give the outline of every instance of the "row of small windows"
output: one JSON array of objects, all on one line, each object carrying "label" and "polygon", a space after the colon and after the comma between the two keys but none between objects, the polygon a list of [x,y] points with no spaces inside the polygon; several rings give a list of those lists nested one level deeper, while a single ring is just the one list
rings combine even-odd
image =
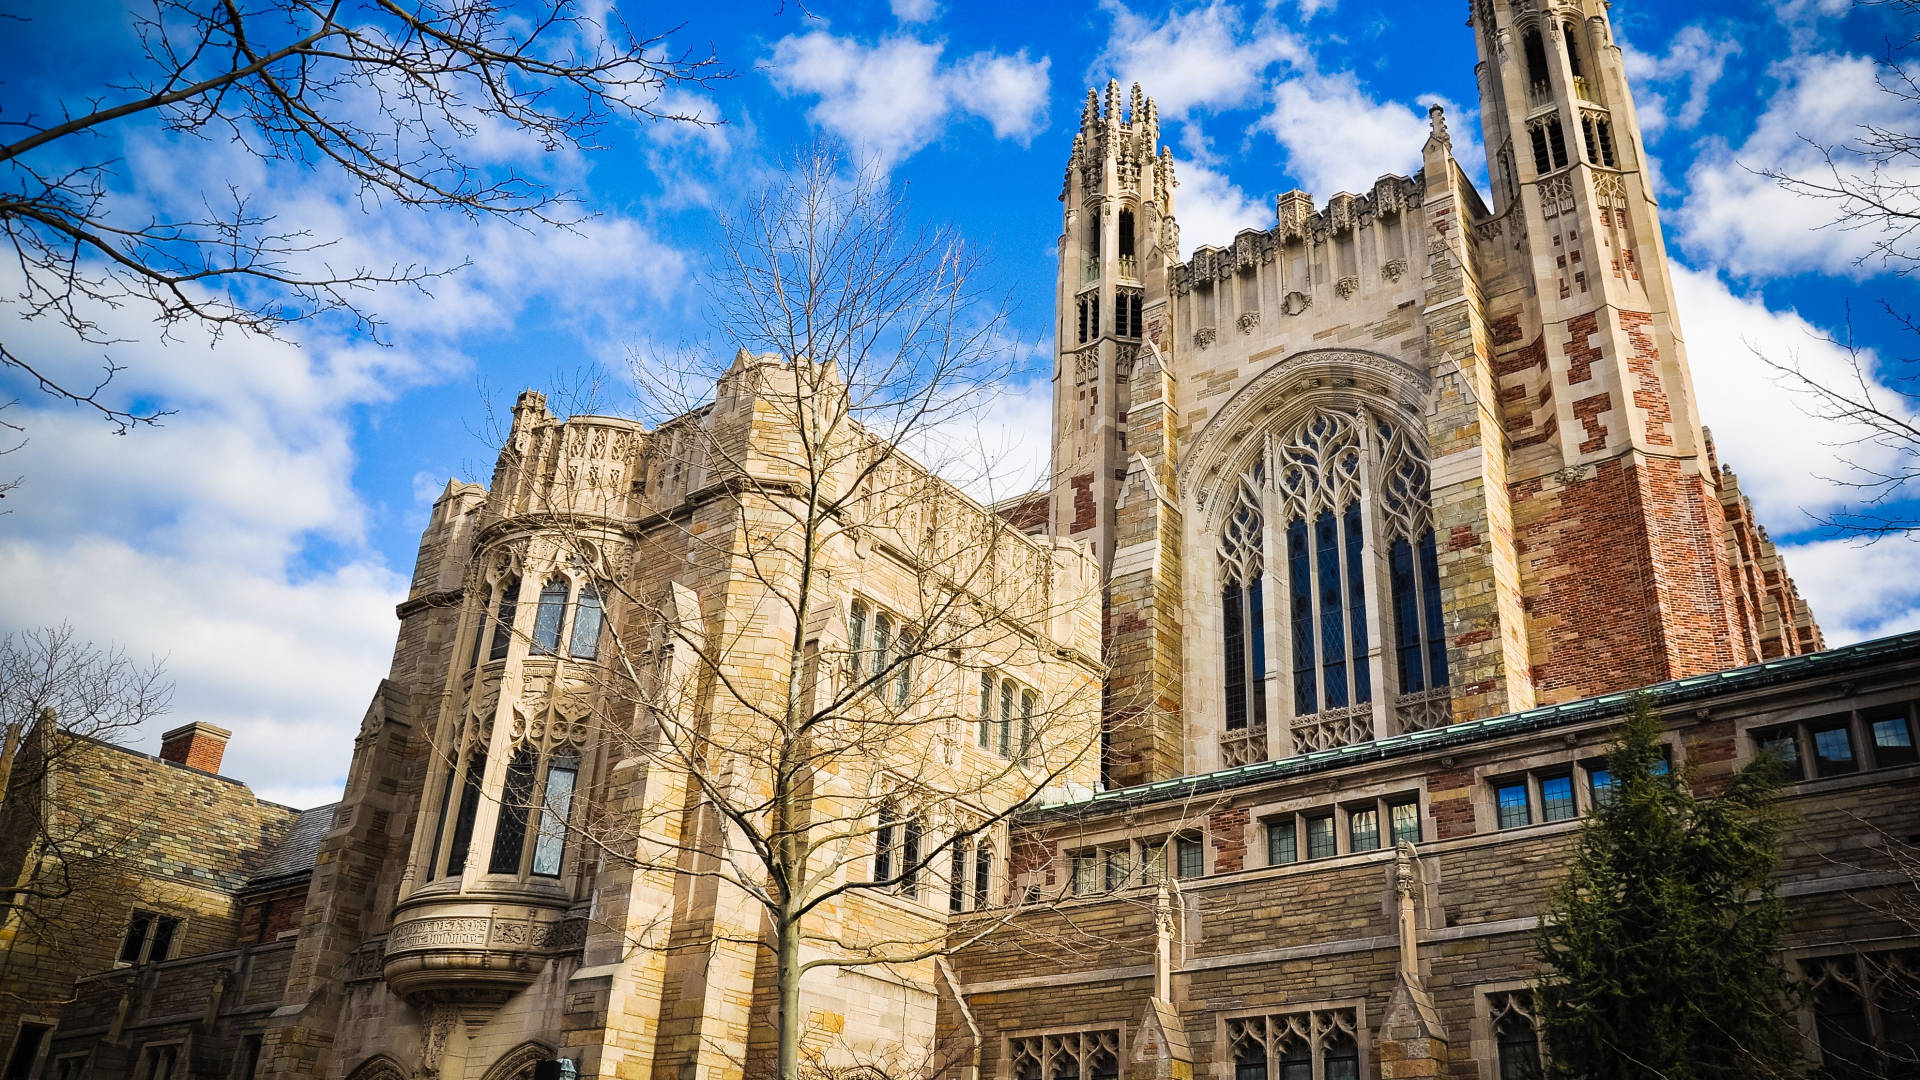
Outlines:
[{"label": "row of small windows", "polygon": [[[1536,120],[1528,125],[1536,172],[1542,174],[1563,168],[1568,164],[1568,151],[1560,119],[1557,115]],[[1580,119],[1588,162],[1613,168],[1617,163],[1610,123],[1604,116],[1585,112]]]},{"label": "row of small windows", "polygon": [[1377,850],[1402,843],[1418,844],[1421,839],[1421,816],[1417,795],[1408,794],[1326,809],[1290,812],[1263,819],[1268,866],[1277,866]]},{"label": "row of small windows", "polygon": [[[547,753],[543,771],[540,751],[524,742],[515,749],[506,767],[486,872],[490,874],[552,878],[560,876],[568,826],[578,780],[579,758],[570,748]],[[429,863],[429,877],[458,876],[465,872],[482,801],[488,757],[485,747],[477,747],[447,769]],[[450,838],[446,835],[450,809],[453,813]]]},{"label": "row of small windows", "polygon": [[1228,1021],[1228,1030],[1236,1080],[1359,1080],[1359,1045],[1355,1010],[1334,1009],[1244,1018]]},{"label": "row of small windows", "polygon": [[[1501,830],[1522,827],[1538,822],[1547,823],[1569,820],[1604,806],[1612,794],[1614,780],[1604,761],[1596,760],[1578,765],[1552,766],[1498,779],[1492,783],[1496,824]],[[1654,775],[1667,775],[1671,769],[1665,757],[1653,763]],[[1576,793],[1584,791],[1584,806]]]},{"label": "row of small windows", "polygon": [[[1125,289],[1116,292],[1114,333],[1121,338],[1138,338],[1143,332],[1143,295],[1139,290]],[[1080,295],[1076,301],[1076,344],[1085,344],[1101,336],[1101,308],[1098,291],[1090,291]]]},{"label": "row of small windows", "polygon": [[[1166,880],[1169,869],[1181,880],[1197,878],[1205,875],[1205,843],[1196,835],[1178,834],[1161,840],[1145,841],[1127,840],[1074,852],[1069,857],[1070,870],[1069,883],[1072,896],[1087,897],[1122,890],[1139,884],[1156,885]],[[1137,880],[1134,870],[1137,865],[1141,868]]]},{"label": "row of small windows", "polygon": [[[849,670],[854,679],[886,680],[891,666],[891,701],[897,707],[904,707],[911,703],[913,661],[919,650],[918,643],[902,621],[883,611],[875,612],[866,602],[857,600],[850,605],[849,626]],[[867,638],[871,625],[871,641]]]},{"label": "row of small windows", "polygon": [[1002,757],[1027,762],[1033,759],[1036,749],[1037,734],[1035,728],[1038,697],[1036,692],[990,670],[983,670],[980,675],[978,716],[976,726],[976,743],[979,748],[996,752]]},{"label": "row of small windows", "polygon": [[[557,655],[564,633],[569,656],[590,661],[597,658],[598,645],[604,626],[604,607],[598,588],[590,583],[582,586],[575,597],[570,579],[558,575],[545,582],[539,595],[529,649],[532,655]],[[508,577],[501,586],[490,622],[484,613],[476,625],[469,668],[481,662],[483,643],[487,643],[485,653],[488,660],[503,660],[507,655],[512,638],[521,584],[519,577]],[[569,634],[568,613],[571,607],[572,615]]]},{"label": "row of small windows", "polygon": [[[1759,729],[1752,734],[1757,751],[1776,757],[1785,767],[1791,780],[1802,780],[1811,775],[1816,778],[1850,774],[1865,768],[1886,768],[1914,764],[1920,757],[1916,750],[1916,702],[1901,702],[1817,717],[1792,724]],[[1857,747],[1865,750],[1864,760]]]},{"label": "row of small windows", "polygon": [[[883,801],[876,814],[872,881],[910,899],[922,900],[922,875],[932,851],[924,820],[917,813],[904,813],[891,801]],[[992,905],[994,851],[990,841],[977,837],[956,836],[950,842],[948,864],[948,910],[954,914],[983,909]]]}]

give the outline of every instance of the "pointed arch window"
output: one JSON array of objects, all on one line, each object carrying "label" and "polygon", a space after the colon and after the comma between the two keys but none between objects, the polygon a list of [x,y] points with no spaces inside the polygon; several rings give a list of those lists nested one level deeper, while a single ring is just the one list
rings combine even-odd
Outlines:
[{"label": "pointed arch window", "polygon": [[848,669],[857,680],[863,673],[868,615],[868,606],[863,602],[855,599],[850,606],[849,620]]},{"label": "pointed arch window", "polygon": [[536,752],[532,746],[523,743],[516,749],[507,766],[488,868],[490,874],[518,874],[526,837],[535,780]]},{"label": "pointed arch window", "polygon": [[1523,49],[1530,88],[1543,86],[1549,82],[1547,54],[1542,36],[1538,29],[1528,29],[1523,36]]},{"label": "pointed arch window", "polygon": [[1571,22],[1563,22],[1562,27],[1562,38],[1564,42],[1571,73],[1575,78],[1583,77],[1580,49],[1578,43],[1578,30],[1575,24]]},{"label": "pointed arch window", "polygon": [[[1243,481],[1239,486],[1236,502],[1229,514],[1221,539],[1223,644],[1225,669],[1225,727],[1230,731],[1265,727],[1265,618],[1262,586],[1264,526],[1252,484]],[[1252,480],[1258,483],[1258,470]]]},{"label": "pointed arch window", "polygon": [[520,586],[519,576],[513,576],[506,579],[502,585],[495,614],[493,634],[489,650],[489,660],[500,660],[505,658],[508,652],[513,630],[513,625]]},{"label": "pointed arch window", "polygon": [[553,655],[558,649],[570,588],[569,582],[563,577],[556,577],[546,582],[539,595],[530,651],[535,655]]}]

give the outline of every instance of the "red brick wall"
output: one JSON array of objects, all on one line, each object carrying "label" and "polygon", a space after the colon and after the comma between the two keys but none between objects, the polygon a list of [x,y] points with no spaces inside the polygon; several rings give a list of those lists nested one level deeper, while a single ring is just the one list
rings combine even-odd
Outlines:
[{"label": "red brick wall", "polygon": [[1208,818],[1208,830],[1215,853],[1213,873],[1225,873],[1241,870],[1245,863],[1247,827],[1251,812],[1243,807],[1212,812]]}]

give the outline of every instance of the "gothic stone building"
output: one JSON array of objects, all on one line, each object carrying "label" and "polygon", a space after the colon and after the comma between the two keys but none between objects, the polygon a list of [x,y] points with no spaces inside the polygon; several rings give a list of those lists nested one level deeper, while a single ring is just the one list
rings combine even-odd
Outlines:
[{"label": "gothic stone building", "polygon": [[[1886,901],[1904,888],[1888,847],[1920,837],[1915,746],[1920,634],[1825,651],[1819,630],[1700,423],[1634,108],[1602,0],[1477,0],[1471,10],[1492,191],[1469,184],[1436,109],[1421,171],[1358,194],[1280,194],[1275,225],[1178,257],[1173,168],[1149,97],[1090,94],[1067,166],[1057,294],[1054,485],[1033,497],[986,509],[929,479],[944,509],[834,549],[817,642],[858,653],[888,611],[911,633],[914,579],[900,536],[964,537],[1005,521],[1009,577],[1050,598],[1044,612],[997,608],[1019,651],[954,650],[922,690],[964,702],[979,685],[979,737],[927,724],[960,789],[1006,765],[1018,701],[1098,689],[1099,710],[1054,734],[1100,748],[1012,825],[911,887],[850,895],[822,935],[946,931],[957,946],[939,961],[831,974],[804,987],[809,1044],[832,1067],[915,1059],[959,1080],[1321,1080],[1532,1075],[1532,933],[1585,814],[1609,789],[1602,751],[1637,689],[1663,716],[1671,765],[1707,791],[1762,751],[1785,755],[1797,773],[1785,796],[1799,820],[1781,870],[1792,915],[1788,960],[1815,986],[1804,1019],[1808,1060],[1865,1060],[1912,1035],[1905,992],[1920,946]],[[735,1080],[767,1071],[771,976],[749,908],[698,873],[638,873],[579,840],[576,815],[685,807],[649,820],[698,836],[684,777],[635,767],[595,717],[611,650],[670,668],[654,623],[737,642],[743,681],[793,677],[737,565],[700,557],[692,538],[729,548],[755,518],[719,495],[711,446],[744,463],[789,436],[764,395],[800,368],[743,356],[707,407],[656,428],[592,416],[559,421],[526,394],[490,487],[450,484],[427,527],[390,674],[363,720],[346,794],[318,853],[286,978],[248,1076],[505,1080],[550,1055],[625,1080]],[[219,1041],[234,991],[137,1034],[105,1003],[51,1040],[81,1076],[224,1076],[226,1058],[168,1074],[135,1043]],[[890,826],[869,832],[876,877],[906,851]],[[172,977],[162,970],[120,999],[135,1012]],[[638,923],[665,925],[672,949],[634,948]]]}]

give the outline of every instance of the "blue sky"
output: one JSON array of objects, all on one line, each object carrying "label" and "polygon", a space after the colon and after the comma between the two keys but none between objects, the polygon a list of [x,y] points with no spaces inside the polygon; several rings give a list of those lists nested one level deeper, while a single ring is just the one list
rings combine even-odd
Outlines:
[{"label": "blue sky", "polygon": [[[1270,225],[1274,195],[1298,185],[1320,198],[1416,167],[1430,101],[1447,107],[1459,155],[1483,176],[1466,4],[1367,4],[1349,0],[1154,5],[895,2],[866,4],[747,2],[622,6],[628,19],[656,29],[670,10],[682,45],[713,48],[735,77],[669,102],[725,123],[713,128],[610,126],[595,153],[546,154],[493,132],[474,152],[486,164],[530,169],[575,192],[595,216],[574,233],[529,232],[362,203],[333,178],[284,163],[265,165],[220,142],[183,142],[137,122],[106,134],[127,208],[189,206],[236,180],[286,221],[343,240],[339,251],[468,267],[425,292],[397,289],[368,299],[388,325],[386,346],[324,321],[298,327],[287,341],[159,339],[137,311],[108,314],[130,367],[117,384],[133,400],[178,409],[164,427],[123,436],[0,375],[31,440],[0,466],[27,479],[0,517],[0,630],[70,619],[87,635],[165,659],[179,687],[172,723],[204,719],[236,730],[226,769],[271,797],[307,805],[336,797],[358,719],[384,671],[425,510],[448,478],[486,474],[486,409],[503,410],[517,389],[601,376],[617,409],[628,354],[693,341],[733,351],[704,320],[697,284],[715,213],[809,140],[826,139],[885,164],[924,221],[953,224],[987,252],[1028,342],[1047,340],[1061,174],[1087,86],[1137,78],[1157,100],[1178,165],[1177,215],[1185,244],[1225,243],[1239,227]],[[1861,549],[1822,535],[1808,516],[1847,508],[1834,431],[1806,418],[1752,356],[1753,346],[1829,371],[1840,357],[1822,338],[1846,325],[1882,360],[1912,353],[1875,309],[1881,299],[1920,307],[1911,282],[1853,263],[1866,239],[1817,227],[1826,211],[1774,189],[1749,170],[1809,161],[1799,136],[1840,137],[1863,116],[1920,128],[1874,89],[1871,59],[1883,50],[1888,28],[1842,1],[1619,3],[1612,10],[1653,157],[1702,413],[1835,643],[1920,626],[1920,560],[1903,540]],[[0,119],[79,103],[138,70],[127,8],[75,0],[0,37]],[[1028,381],[1008,386],[994,438],[1036,461],[1045,453],[1047,362],[1036,349]],[[9,336],[67,372],[97,364],[98,354],[9,313]]]}]

